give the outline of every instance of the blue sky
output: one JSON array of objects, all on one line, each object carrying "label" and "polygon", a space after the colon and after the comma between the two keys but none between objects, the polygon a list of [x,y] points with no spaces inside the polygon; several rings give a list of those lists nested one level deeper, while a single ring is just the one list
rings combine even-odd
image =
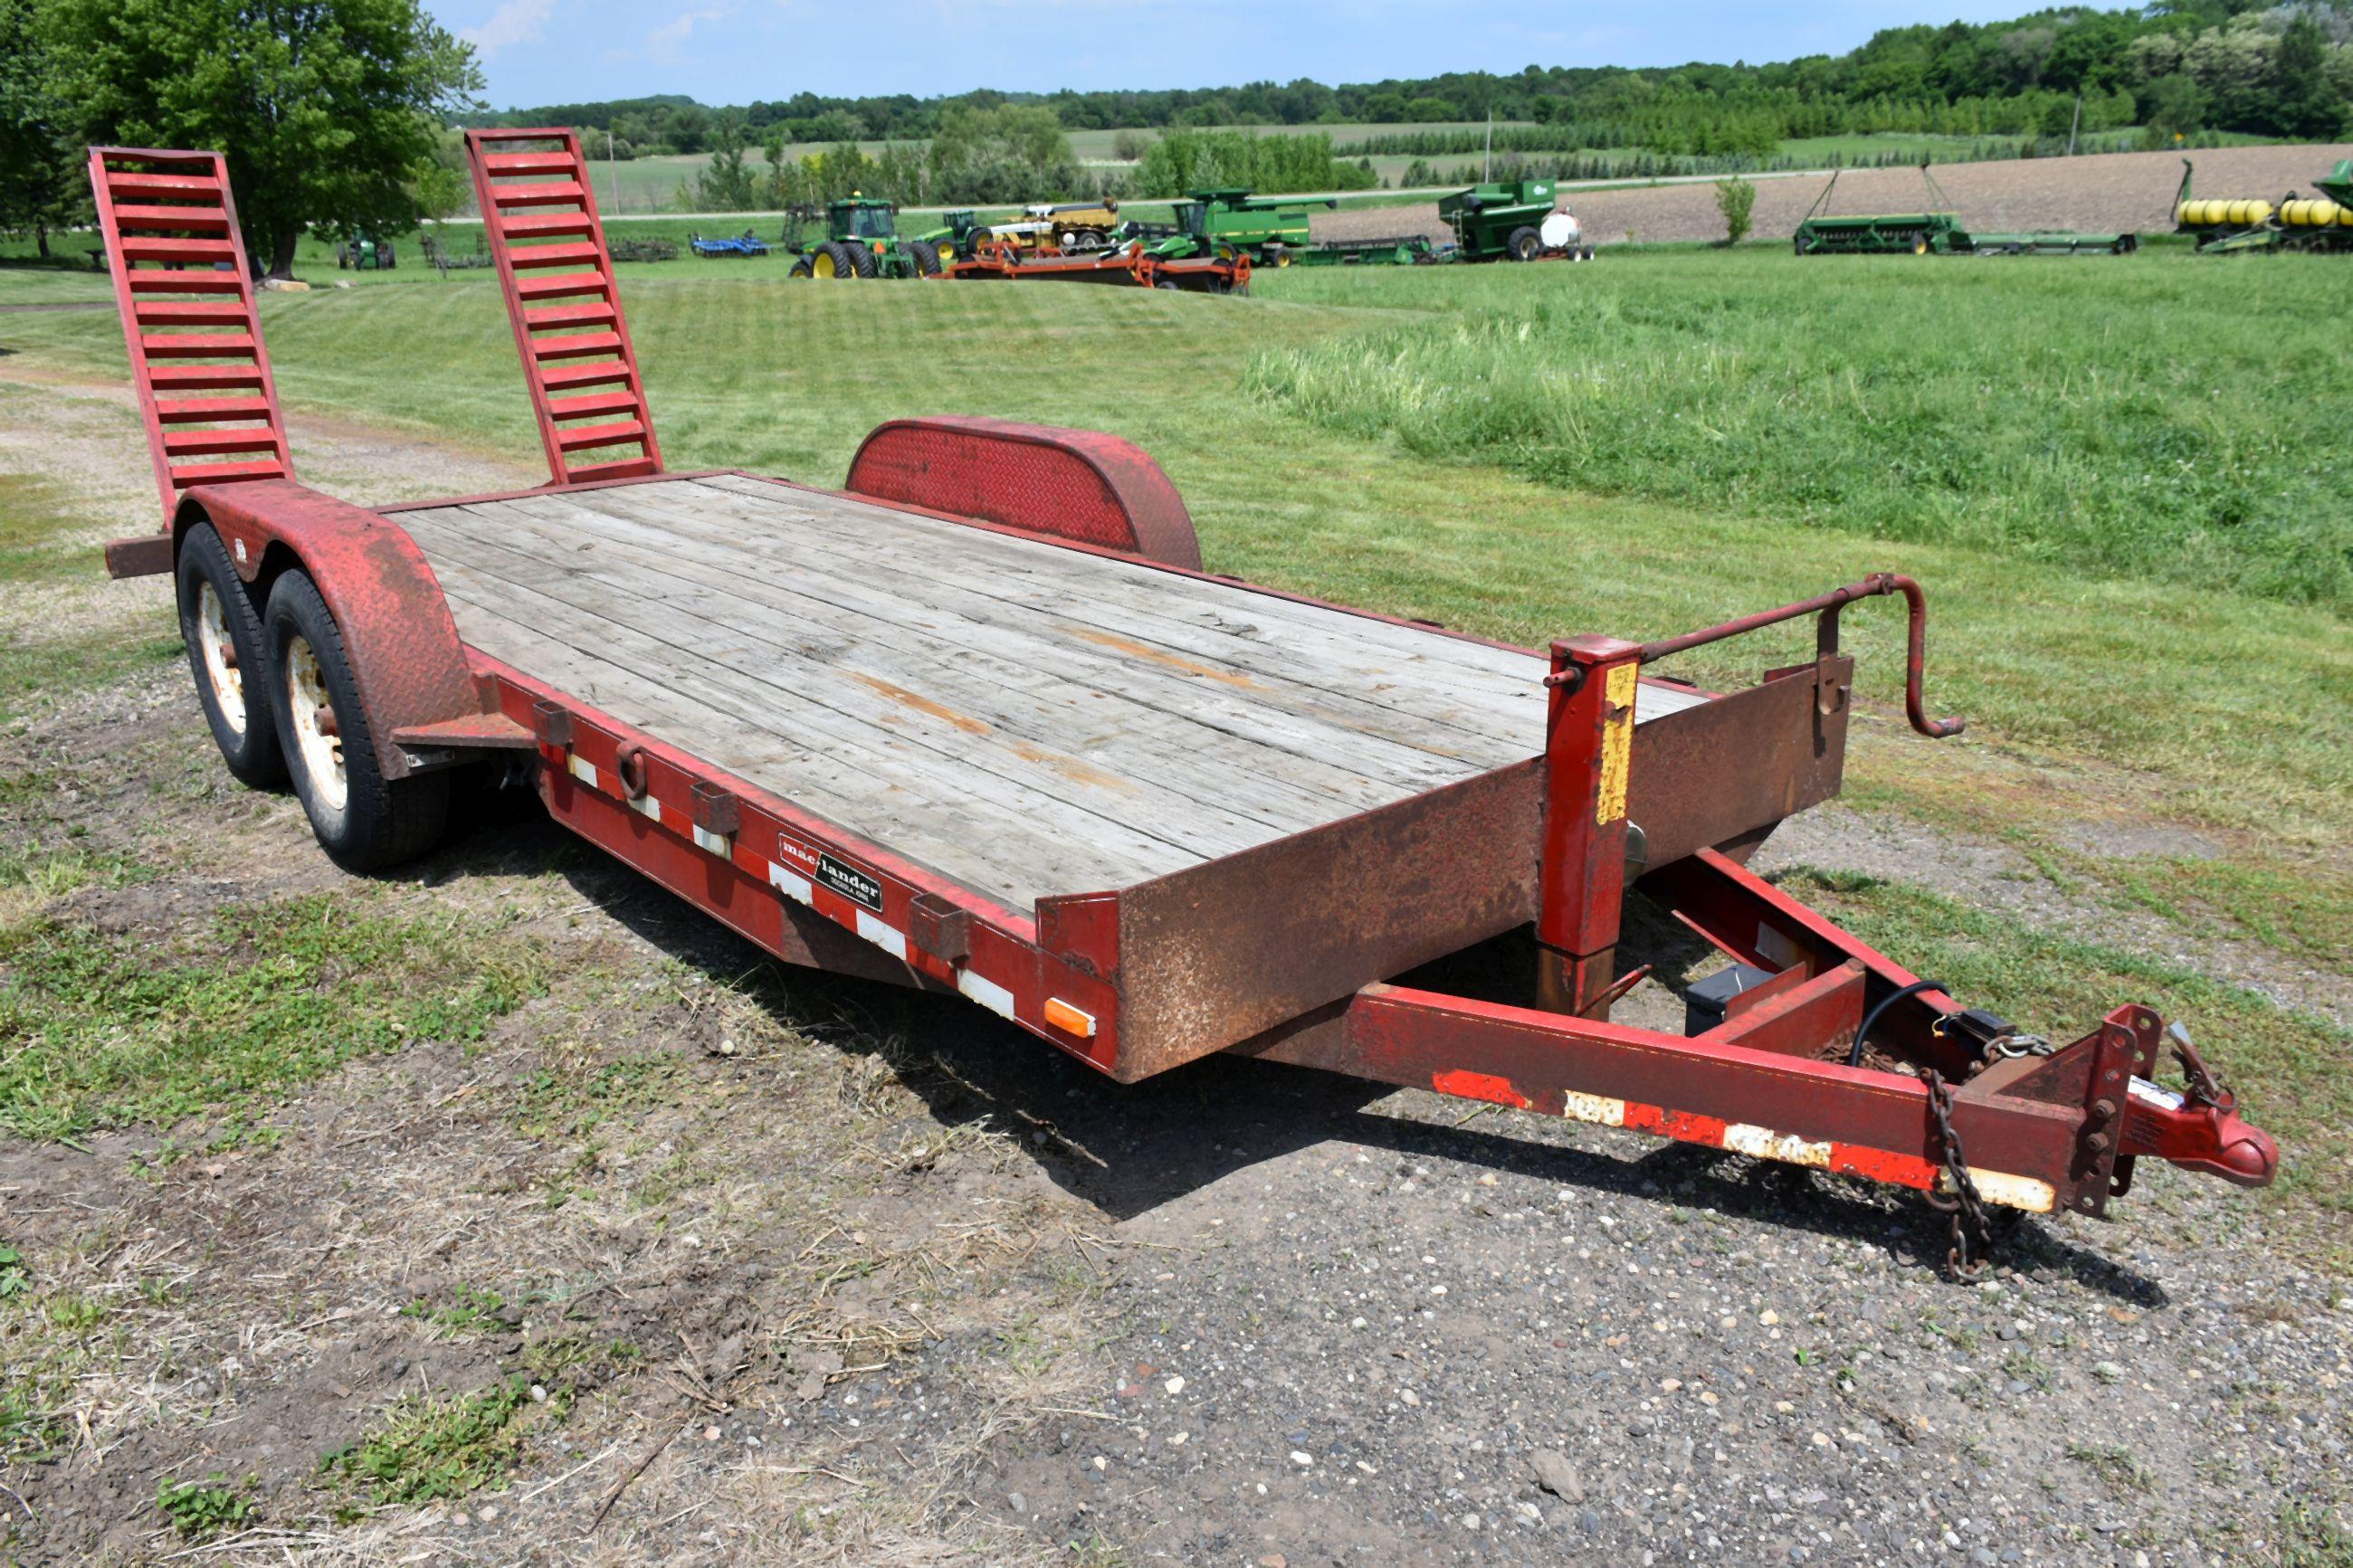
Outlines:
[{"label": "blue sky", "polygon": [[1669,65],[1695,59],[1758,61],[1851,49],[1880,27],[1918,21],[1994,20],[2032,8],[2025,0],[1943,0],[1931,9],[1829,0],[1817,4],[1679,0],[1603,6],[1514,0],[426,0],[441,23],[474,43],[488,79],[490,102],[500,109],[682,91],[711,104],[784,99],[797,91],[931,96],[984,87],[1018,89],[1197,87],[1307,76],[1331,84],[1482,68],[1509,73],[1527,65]]}]

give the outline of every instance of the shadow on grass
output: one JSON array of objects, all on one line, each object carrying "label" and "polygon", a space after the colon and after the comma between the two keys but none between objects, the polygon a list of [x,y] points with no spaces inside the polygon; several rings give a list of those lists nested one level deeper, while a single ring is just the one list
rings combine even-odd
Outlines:
[{"label": "shadow on grass", "polygon": [[[1017,1137],[1053,1183],[1120,1221],[1145,1214],[1240,1172],[1334,1141],[1408,1164],[1438,1161],[1753,1221],[1879,1249],[1923,1269],[1941,1270],[1948,1242],[1944,1220],[1910,1194],[1689,1144],[1663,1143],[1631,1158],[1569,1146],[1570,1125],[1416,1093],[1339,1075],[1219,1054],[1132,1085],[1122,1085],[961,999],[783,965],[685,901],[557,827],[523,790],[486,796],[461,835],[415,871],[427,884],[552,868],[599,910],[671,959],[754,999],[780,1022],[849,1056],[881,1056],[944,1127],[984,1122]],[[2063,1274],[2098,1293],[2147,1309],[2169,1299],[2157,1281],[2031,1218],[2000,1258],[2021,1275]],[[1646,914],[1630,920],[1630,942],[1663,974],[1681,973],[1704,948],[1673,922]],[[1475,952],[1470,986],[1531,973],[1506,938]]]}]

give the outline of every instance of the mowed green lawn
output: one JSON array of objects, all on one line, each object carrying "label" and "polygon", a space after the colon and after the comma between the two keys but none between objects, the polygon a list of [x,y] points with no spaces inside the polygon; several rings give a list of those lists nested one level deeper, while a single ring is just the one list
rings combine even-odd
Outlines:
[{"label": "mowed green lawn", "polygon": [[[735,466],[837,484],[860,438],[881,418],[918,412],[984,414],[1114,430],[1163,463],[1191,504],[1210,569],[1529,643],[1584,630],[1645,638],[1698,626],[1890,568],[1919,577],[1932,602],[1928,703],[1972,721],[1965,739],[1932,744],[1901,725],[1902,618],[1891,603],[1849,612],[1864,709],[1848,798],[2007,841],[2070,889],[2110,907],[2263,943],[2325,973],[2353,965],[2352,518],[2337,462],[2346,401],[2329,337],[2348,273],[2327,258],[2223,261],[2169,252],[2100,260],[1806,258],[1760,248],[1611,250],[1597,265],[1263,272],[1250,300],[1030,284],[797,284],[704,263],[625,271],[625,290],[667,457],[674,467]],[[1989,1004],[2062,1032],[2130,997],[2190,1016],[2289,1141],[2302,1185],[2341,1202],[2347,1186],[2346,1032],[2089,930],[2059,938],[1882,886],[1831,878],[1818,896],[1910,957],[1961,970]],[[537,450],[497,289],[479,274],[265,300],[271,352],[289,406],[411,426],[526,457]],[[0,344],[43,369],[120,377],[120,332],[108,312],[0,316]],[[1734,681],[1801,655],[1810,633],[1794,629],[1688,656],[1682,673]]]}]

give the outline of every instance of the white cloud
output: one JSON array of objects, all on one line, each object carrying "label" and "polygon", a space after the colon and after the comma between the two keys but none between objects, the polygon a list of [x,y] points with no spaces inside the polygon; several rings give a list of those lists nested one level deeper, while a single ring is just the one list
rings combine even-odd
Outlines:
[{"label": "white cloud", "polygon": [[506,0],[478,27],[459,29],[459,37],[470,43],[485,59],[514,45],[538,41],[554,8],[555,0]]},{"label": "white cloud", "polygon": [[681,46],[699,24],[717,21],[732,14],[733,6],[684,11],[670,21],[649,31],[645,38],[645,47],[649,54],[659,59],[675,59]]}]

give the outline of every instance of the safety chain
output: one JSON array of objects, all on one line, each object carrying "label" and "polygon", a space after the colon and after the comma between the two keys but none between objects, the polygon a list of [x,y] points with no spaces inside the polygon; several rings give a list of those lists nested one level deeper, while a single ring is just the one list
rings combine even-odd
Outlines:
[{"label": "safety chain", "polygon": [[1920,1069],[1936,1126],[1938,1152],[1953,1190],[1948,1194],[1932,1187],[1925,1195],[1931,1207],[1948,1215],[1951,1242],[1947,1261],[1953,1277],[1964,1283],[1974,1283],[1981,1277],[1996,1233],[1965,1159],[1960,1141],[1950,1121],[1951,1095],[1942,1077],[1930,1066]]},{"label": "safety chain", "polygon": [[2055,1047],[2052,1042],[2042,1036],[2023,1033],[2013,1033],[1991,1040],[1987,1047],[1989,1058],[2013,1059],[2028,1057],[2047,1057],[2054,1054]]}]

